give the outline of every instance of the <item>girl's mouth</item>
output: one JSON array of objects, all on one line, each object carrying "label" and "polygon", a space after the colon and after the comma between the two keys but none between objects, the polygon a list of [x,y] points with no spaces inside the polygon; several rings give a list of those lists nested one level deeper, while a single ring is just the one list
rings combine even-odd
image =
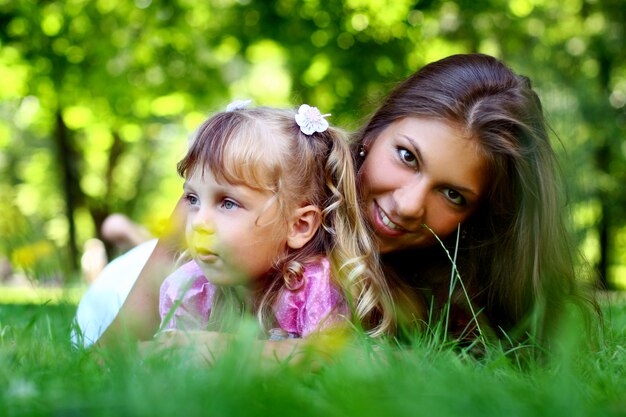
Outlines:
[{"label": "girl's mouth", "polygon": [[207,249],[202,247],[195,247],[194,246],[193,251],[195,255],[194,257],[201,261],[205,263],[215,263],[219,258],[219,256],[215,253],[210,250]]},{"label": "girl's mouth", "polygon": [[214,251],[217,245],[217,237],[213,234],[194,232],[191,237],[190,248],[194,256],[199,260],[206,263],[215,263],[219,258],[218,254]]}]

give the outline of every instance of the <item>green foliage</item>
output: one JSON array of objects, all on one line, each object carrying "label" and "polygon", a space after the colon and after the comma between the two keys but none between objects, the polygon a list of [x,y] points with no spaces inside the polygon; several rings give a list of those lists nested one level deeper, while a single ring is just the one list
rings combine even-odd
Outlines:
[{"label": "green foliage", "polygon": [[384,341],[359,340],[342,354],[312,371],[308,366],[273,365],[258,360],[257,353],[247,337],[236,343],[211,367],[206,367],[190,356],[191,351],[182,349],[142,357],[134,347],[125,352],[72,349],[69,343],[70,323],[75,307],[69,304],[49,305],[0,305],[0,415],[15,416],[51,415],[123,415],[127,416],[218,415],[378,416],[382,415],[413,416],[590,415],[622,415],[624,411],[623,393],[626,388],[626,363],[622,343],[626,327],[626,308],[622,300],[605,305],[607,320],[606,342],[597,350],[582,349],[578,340],[581,332],[565,332],[560,341],[560,349],[548,362],[517,364],[509,353],[493,349],[481,360],[472,359],[444,346],[430,345],[427,339],[417,339],[408,347],[400,348]]},{"label": "green foliage", "polygon": [[[3,254],[14,270],[25,275],[30,278],[42,281],[60,281],[60,275],[65,272],[63,268],[65,261],[63,255],[58,252],[53,243],[41,230],[41,222],[37,222],[36,217],[26,217],[13,203],[12,198],[0,202],[0,210],[3,214],[0,218],[0,235],[2,239],[0,243],[0,262]],[[0,188],[7,197],[11,195],[10,191],[0,184]]]},{"label": "green foliage", "polygon": [[396,0],[346,0],[334,3],[315,0],[240,1],[216,0],[202,2],[141,0],[49,1],[42,4],[22,0],[0,2],[0,185],[15,196],[16,206],[23,215],[43,223],[46,237],[59,247],[76,247],[96,233],[106,214],[123,211],[158,234],[181,189],[173,168],[186,147],[186,138],[208,113],[222,108],[233,98],[251,97],[259,104],[286,106],[309,102],[332,114],[332,123],[355,130],[393,84],[426,63],[456,52],[483,52],[499,56],[519,71],[530,76],[541,93],[550,121],[561,141],[564,173],[568,180],[576,231],[583,249],[603,274],[609,265],[615,282],[626,264],[621,256],[626,194],[621,186],[626,178],[624,143],[626,90],[625,8],[620,0],[465,1],[447,2]]}]

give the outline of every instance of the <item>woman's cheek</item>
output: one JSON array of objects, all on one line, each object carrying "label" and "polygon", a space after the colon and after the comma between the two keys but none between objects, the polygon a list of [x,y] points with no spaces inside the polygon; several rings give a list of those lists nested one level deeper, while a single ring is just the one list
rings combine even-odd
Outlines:
[{"label": "woman's cheek", "polygon": [[458,225],[461,221],[461,216],[451,214],[446,212],[446,208],[440,208],[440,210],[436,210],[440,214],[433,221],[430,226],[439,238],[443,240],[448,237],[458,229]]}]

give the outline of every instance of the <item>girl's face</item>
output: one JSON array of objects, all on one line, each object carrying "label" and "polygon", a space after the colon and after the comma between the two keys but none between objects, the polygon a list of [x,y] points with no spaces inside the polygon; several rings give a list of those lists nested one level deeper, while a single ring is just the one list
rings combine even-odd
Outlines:
[{"label": "girl's face", "polygon": [[187,208],[186,236],[189,250],[209,281],[217,285],[232,285],[245,284],[262,276],[270,270],[274,261],[286,250],[286,226],[281,222],[276,200],[271,192],[257,190],[243,185],[235,185],[227,183],[218,183],[211,172],[207,169],[203,175],[199,169],[187,178],[184,187],[184,196]]},{"label": "girl's face", "polygon": [[456,231],[458,224],[463,222],[475,212],[488,186],[487,163],[474,141],[463,138],[459,131],[442,121],[409,117],[393,122],[373,141],[359,174],[360,183],[369,218],[379,242],[381,254],[401,249],[427,247],[437,242],[431,231],[421,225],[426,225],[442,239]]}]

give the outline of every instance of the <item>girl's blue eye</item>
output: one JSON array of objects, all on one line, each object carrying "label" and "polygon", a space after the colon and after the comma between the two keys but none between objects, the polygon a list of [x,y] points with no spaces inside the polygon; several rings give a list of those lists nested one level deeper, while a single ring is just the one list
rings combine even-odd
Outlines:
[{"label": "girl's blue eye", "polygon": [[402,147],[398,147],[398,154],[401,160],[406,164],[410,166],[415,167],[417,164],[417,160],[414,154],[412,153],[408,150]]},{"label": "girl's blue eye", "polygon": [[231,200],[227,199],[222,202],[222,207],[227,210],[232,210],[239,207],[239,205],[235,202]]},{"label": "girl's blue eye", "polygon": [[464,205],[466,201],[464,197],[458,192],[454,189],[446,188],[444,191],[444,195],[452,202],[455,204],[460,205]]},{"label": "girl's blue eye", "polygon": [[190,205],[197,205],[199,202],[199,200],[195,195],[191,194],[187,194],[185,197],[187,201]]}]

